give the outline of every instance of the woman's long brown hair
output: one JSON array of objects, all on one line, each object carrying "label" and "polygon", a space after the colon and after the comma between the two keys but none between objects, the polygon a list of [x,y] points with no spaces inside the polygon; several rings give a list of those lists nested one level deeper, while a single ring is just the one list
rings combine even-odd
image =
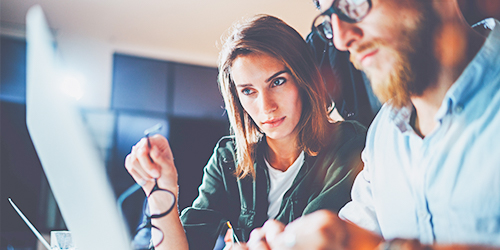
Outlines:
[{"label": "woman's long brown hair", "polygon": [[327,139],[328,112],[331,107],[326,90],[309,48],[304,40],[297,31],[278,18],[267,15],[258,15],[246,21],[234,24],[229,35],[226,39],[219,55],[219,72],[218,81],[230,122],[231,132],[235,135],[236,155],[238,164],[235,175],[239,178],[244,178],[250,175],[255,178],[254,163],[256,159],[256,150],[257,144],[264,136],[252,119],[243,108],[240,102],[231,73],[231,65],[238,56],[253,53],[265,54],[275,58],[282,62],[294,78],[298,86],[302,103],[302,112],[300,120],[297,126],[298,130],[298,146],[309,155],[316,155],[324,145]]}]

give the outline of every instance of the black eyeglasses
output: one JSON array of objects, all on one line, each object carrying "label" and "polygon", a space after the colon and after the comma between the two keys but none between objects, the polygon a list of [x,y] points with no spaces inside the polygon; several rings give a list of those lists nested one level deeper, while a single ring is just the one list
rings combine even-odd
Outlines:
[{"label": "black eyeglasses", "polygon": [[[340,20],[351,23],[355,23],[361,21],[369,12],[371,10],[372,4],[371,0],[334,0],[331,6],[327,10],[323,12],[314,19],[312,26],[312,30],[318,33],[322,39],[331,44],[333,39],[333,34],[331,20],[331,15],[336,14]],[[319,1],[315,0],[316,5],[319,9]]]},{"label": "black eyeglasses", "polygon": [[[155,181],[155,185],[144,203],[143,211],[144,213],[144,217],[142,222],[139,226],[132,242],[133,249],[142,250],[152,249],[153,246],[156,247],[163,241],[164,236],[162,231],[157,227],[152,224],[152,219],[160,218],[165,216],[171,212],[175,206],[176,200],[174,193],[168,190],[159,188],[156,178]],[[141,188],[142,187],[136,183],[125,191],[117,200],[118,207],[121,211],[124,200]],[[145,131],[145,137],[147,138],[148,146],[151,149],[151,145],[149,139],[149,134],[157,131],[161,129],[161,125],[155,125],[155,126]],[[154,204],[155,210],[151,211],[149,204]]]}]

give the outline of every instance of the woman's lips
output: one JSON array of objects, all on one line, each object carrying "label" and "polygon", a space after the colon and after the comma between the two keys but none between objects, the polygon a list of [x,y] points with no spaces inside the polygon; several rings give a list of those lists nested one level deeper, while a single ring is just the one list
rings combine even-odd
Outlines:
[{"label": "woman's lips", "polygon": [[268,120],[262,123],[265,127],[266,126],[270,128],[273,128],[278,126],[282,124],[286,117],[285,116],[280,118]]}]

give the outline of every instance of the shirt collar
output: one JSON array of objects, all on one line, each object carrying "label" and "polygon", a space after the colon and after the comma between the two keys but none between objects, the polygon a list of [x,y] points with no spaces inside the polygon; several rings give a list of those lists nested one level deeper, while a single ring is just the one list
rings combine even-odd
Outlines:
[{"label": "shirt collar", "polygon": [[410,102],[408,105],[398,109],[391,106],[390,108],[390,112],[389,116],[396,126],[401,132],[402,133],[414,131],[410,124],[410,121],[411,115],[414,109],[412,104]]},{"label": "shirt collar", "polygon": [[[445,115],[453,112],[460,113],[471,98],[484,83],[484,79],[488,78],[490,74],[497,74],[497,68],[500,63],[500,45],[500,22],[492,18],[487,18],[475,26],[482,25],[488,29],[492,29],[485,42],[475,57],[468,65],[454,84],[450,88],[447,92],[440,108],[436,114],[435,118],[436,122],[442,120]],[[412,103],[399,109],[390,106],[390,117],[398,128],[403,133],[414,130],[410,125],[410,121],[411,115],[414,110]]]},{"label": "shirt collar", "polygon": [[485,79],[487,79],[491,73],[496,74],[498,65],[500,65],[500,57],[498,56],[500,53],[500,23],[496,20],[492,18],[484,20],[474,26],[482,25],[487,29],[492,29],[483,45],[472,61],[468,65],[456,81],[447,92],[440,108],[435,117],[436,121],[442,120],[445,115],[449,113],[460,113],[471,99],[480,87],[485,84]]}]

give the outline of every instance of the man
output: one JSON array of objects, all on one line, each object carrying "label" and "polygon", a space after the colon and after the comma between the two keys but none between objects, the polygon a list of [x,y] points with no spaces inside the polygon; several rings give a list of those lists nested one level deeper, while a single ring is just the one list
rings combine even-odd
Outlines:
[{"label": "man", "polygon": [[319,31],[327,39],[332,39],[337,49],[349,51],[354,65],[365,72],[369,78],[375,93],[385,104],[375,118],[368,132],[366,146],[362,156],[365,166],[354,183],[351,201],[340,211],[339,216],[327,211],[321,211],[303,217],[285,226],[274,221],[267,222],[264,227],[253,232],[247,247],[251,249],[492,249],[500,247],[500,155],[497,150],[500,145],[500,112],[500,22],[490,19],[482,24],[494,29],[485,37],[470,28],[461,15],[457,0],[319,0],[323,14],[314,23],[327,24]]}]

